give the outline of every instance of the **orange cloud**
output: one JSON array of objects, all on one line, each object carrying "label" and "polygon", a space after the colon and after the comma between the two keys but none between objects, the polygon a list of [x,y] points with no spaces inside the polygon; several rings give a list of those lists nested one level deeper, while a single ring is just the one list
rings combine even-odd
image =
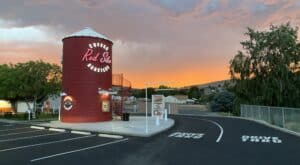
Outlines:
[{"label": "orange cloud", "polygon": [[0,50],[1,54],[0,55],[1,58],[0,63],[12,63],[25,62],[31,60],[42,60],[47,62],[52,63],[60,64],[61,49],[62,49],[61,45],[57,45],[46,43],[32,43],[12,42],[0,42],[1,45]]}]

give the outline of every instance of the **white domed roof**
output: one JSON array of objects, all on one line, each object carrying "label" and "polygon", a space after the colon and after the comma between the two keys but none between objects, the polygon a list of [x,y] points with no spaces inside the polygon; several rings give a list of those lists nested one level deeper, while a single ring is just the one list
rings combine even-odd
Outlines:
[{"label": "white domed roof", "polygon": [[102,34],[98,33],[91,28],[87,27],[86,27],[80,31],[74,33],[63,38],[66,39],[64,38],[75,37],[95,37],[103,39],[105,39],[112,42],[113,41],[109,39],[109,38]]}]

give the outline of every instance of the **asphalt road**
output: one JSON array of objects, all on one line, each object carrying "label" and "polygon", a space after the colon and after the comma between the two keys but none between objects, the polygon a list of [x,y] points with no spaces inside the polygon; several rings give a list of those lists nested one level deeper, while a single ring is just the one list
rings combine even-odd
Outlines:
[{"label": "asphalt road", "polygon": [[176,122],[174,127],[167,131],[149,138],[129,137],[125,137],[121,139],[105,138],[94,135],[82,135],[72,134],[68,132],[63,133],[46,130],[38,130],[29,128],[29,125],[0,123],[0,165],[18,164],[22,165],[27,164],[36,164],[51,165],[70,164],[74,165],[103,164],[142,165],[146,164],[157,165],[169,165],[182,164],[187,165],[192,164],[221,165],[284,165],[300,165],[300,138],[277,130],[255,122],[239,119],[212,117],[203,117],[171,116]]}]

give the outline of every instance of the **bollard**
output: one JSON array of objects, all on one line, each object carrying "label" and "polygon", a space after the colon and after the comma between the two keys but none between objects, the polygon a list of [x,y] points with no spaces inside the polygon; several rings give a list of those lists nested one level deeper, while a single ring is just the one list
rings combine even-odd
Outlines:
[{"label": "bollard", "polygon": [[156,116],[156,126],[159,126],[160,124],[159,120],[159,116]]},{"label": "bollard", "polygon": [[31,117],[30,110],[27,111],[28,115],[28,120],[31,120],[30,115]]},{"label": "bollard", "polygon": [[58,120],[61,121],[61,108],[59,106],[58,111]]},{"label": "bollard", "polygon": [[168,119],[167,115],[168,117],[167,110],[166,108],[164,111],[164,118],[166,122]]}]

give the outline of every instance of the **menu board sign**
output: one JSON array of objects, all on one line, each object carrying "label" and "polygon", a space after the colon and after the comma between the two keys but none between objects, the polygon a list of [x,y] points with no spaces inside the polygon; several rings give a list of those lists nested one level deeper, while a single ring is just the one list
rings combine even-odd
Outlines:
[{"label": "menu board sign", "polygon": [[152,95],[152,116],[158,116],[163,117],[164,107],[165,109],[164,96],[162,95]]}]

